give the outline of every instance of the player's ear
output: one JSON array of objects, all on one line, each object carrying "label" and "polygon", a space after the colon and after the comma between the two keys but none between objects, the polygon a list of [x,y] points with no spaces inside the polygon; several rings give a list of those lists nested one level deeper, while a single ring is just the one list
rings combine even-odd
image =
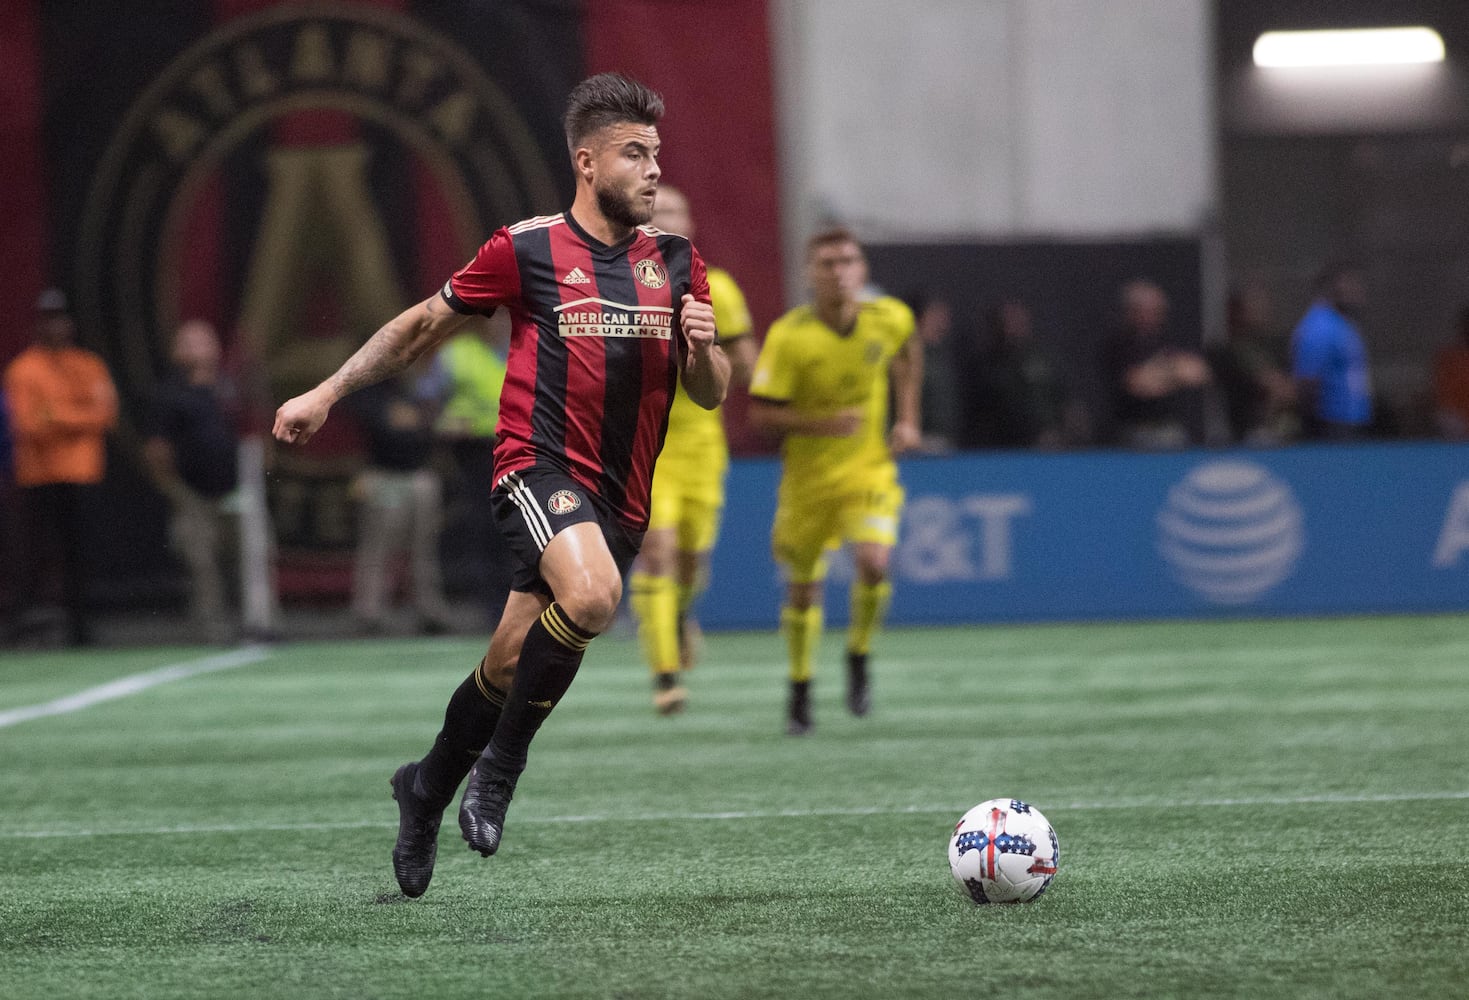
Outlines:
[{"label": "player's ear", "polygon": [[594,173],[594,152],[589,146],[580,146],[573,153],[573,167],[580,178],[590,183]]}]

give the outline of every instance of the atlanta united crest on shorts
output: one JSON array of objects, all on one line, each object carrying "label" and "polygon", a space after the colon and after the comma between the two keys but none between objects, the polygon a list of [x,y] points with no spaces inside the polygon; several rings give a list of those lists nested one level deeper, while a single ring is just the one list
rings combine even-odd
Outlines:
[{"label": "atlanta united crest on shorts", "polygon": [[558,490],[547,499],[547,508],[554,515],[566,515],[578,509],[581,505],[581,500],[576,494],[569,490]]}]

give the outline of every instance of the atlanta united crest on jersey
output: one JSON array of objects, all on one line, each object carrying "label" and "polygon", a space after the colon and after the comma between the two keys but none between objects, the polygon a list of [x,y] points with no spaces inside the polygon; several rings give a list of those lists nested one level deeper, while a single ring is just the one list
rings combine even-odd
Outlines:
[{"label": "atlanta united crest on jersey", "polygon": [[567,213],[530,219],[497,231],[470,262],[447,282],[441,294],[460,313],[489,313],[503,305],[511,312],[512,337],[497,429],[496,477],[538,466],[558,468],[607,500],[626,524],[638,531],[646,527],[653,468],[663,442],[685,344],[677,315],[686,292],[707,303],[709,292],[704,262],[687,239],[644,225],[619,244],[605,245],[590,235]]}]

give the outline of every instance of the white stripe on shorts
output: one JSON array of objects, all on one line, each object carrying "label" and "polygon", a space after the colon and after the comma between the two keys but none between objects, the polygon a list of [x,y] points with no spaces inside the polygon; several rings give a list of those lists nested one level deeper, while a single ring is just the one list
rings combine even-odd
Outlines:
[{"label": "white stripe on shorts", "polygon": [[548,520],[541,510],[535,497],[516,473],[509,473],[501,480],[499,485],[509,484],[509,498],[520,510],[530,533],[539,550],[543,552],[553,535]]}]

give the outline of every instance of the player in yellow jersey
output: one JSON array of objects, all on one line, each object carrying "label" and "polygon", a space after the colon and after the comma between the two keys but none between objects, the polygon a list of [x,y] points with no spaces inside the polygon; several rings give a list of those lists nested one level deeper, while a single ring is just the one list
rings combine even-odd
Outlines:
[{"label": "player in yellow jersey", "polygon": [[[697,628],[690,608],[707,581],[708,558],[718,531],[723,504],[728,454],[721,412],[698,407],[679,386],[669,415],[666,439],[656,465],[652,489],[649,526],[631,580],[631,604],[638,621],[639,636],[654,679],[654,706],[662,715],[675,713],[683,709],[688,696],[680,675],[692,665]],[[719,342],[731,361],[731,384],[747,385],[757,352],[749,312],[739,287],[726,271],[709,266],[708,278]],[[651,224],[662,230],[692,238],[694,226],[687,198],[675,188],[660,183]]]},{"label": "player in yellow jersey", "polygon": [[[790,311],[771,325],[751,381],[751,423],[782,438],[782,474],[772,535],[773,553],[787,575],[787,596],[780,616],[789,651],[791,685],[787,733],[800,736],[812,731],[809,691],[813,660],[823,629],[822,592],[828,552],[846,542],[853,545],[856,569],[847,642],[847,707],[856,716],[869,711],[868,655],[872,638],[883,619],[891,592],[888,568],[904,497],[893,456],[918,446],[922,354],[911,309],[893,297],[866,297],[867,266],[860,244],[847,229],[832,229],[815,235],[808,243],[806,266],[813,302]],[[890,376],[896,417],[886,432]]]}]

